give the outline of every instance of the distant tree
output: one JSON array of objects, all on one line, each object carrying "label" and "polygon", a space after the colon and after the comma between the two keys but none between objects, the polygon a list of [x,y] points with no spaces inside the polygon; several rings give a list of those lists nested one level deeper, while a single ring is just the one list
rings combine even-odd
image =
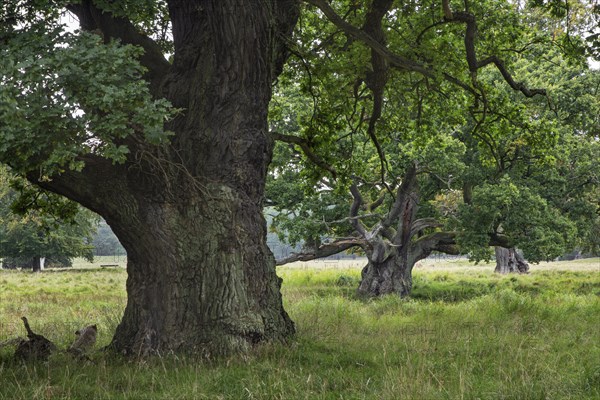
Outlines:
[{"label": "distant tree", "polygon": [[[32,202],[25,211],[22,203],[27,196],[19,197],[15,187],[26,190],[28,185],[21,181],[14,181],[10,184],[11,177],[5,168],[1,168],[0,173],[0,257],[7,266],[32,268],[35,273],[41,271],[41,259],[47,259],[50,265],[57,264],[70,266],[70,262],[73,257],[84,257],[89,260],[93,260],[93,248],[91,244],[92,236],[95,232],[98,219],[96,215],[72,203],[67,203],[63,200],[51,199],[56,194],[36,192],[35,198],[29,198]],[[51,204],[54,209],[50,211],[45,207]],[[56,209],[58,204],[61,210]]]},{"label": "distant tree", "polygon": [[94,254],[100,256],[105,256],[124,255],[126,254],[125,250],[108,224],[103,219],[99,223],[96,233],[93,238],[92,245],[94,249]]}]

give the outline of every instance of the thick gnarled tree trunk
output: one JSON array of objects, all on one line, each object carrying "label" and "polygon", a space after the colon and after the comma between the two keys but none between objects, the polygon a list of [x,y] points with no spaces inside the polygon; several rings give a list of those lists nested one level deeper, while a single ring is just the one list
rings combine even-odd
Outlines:
[{"label": "thick gnarled tree trunk", "polygon": [[258,206],[224,185],[210,184],[205,187],[206,195],[199,194],[196,200],[188,200],[179,205],[149,204],[144,206],[146,219],[142,225],[147,229],[132,237],[117,224],[116,230],[120,233],[128,253],[128,301],[122,321],[111,344],[118,350],[143,356],[150,352],[159,352],[183,350],[214,355],[247,350],[251,345],[266,340],[284,339],[294,331],[293,324],[281,306],[280,279],[275,275],[273,258],[266,245],[265,224]]},{"label": "thick gnarled tree trunk", "polygon": [[[398,188],[394,203],[385,217],[371,229],[367,229],[357,218],[352,219],[355,228],[365,240],[363,247],[367,256],[368,264],[363,269],[358,294],[362,296],[373,297],[389,294],[394,294],[404,297],[410,295],[412,288],[412,271],[415,264],[430,255],[434,250],[457,254],[453,233],[439,232],[423,234],[426,229],[439,226],[438,222],[432,219],[416,219],[419,199],[418,192],[417,169],[415,164],[408,169],[401,184]],[[354,200],[350,213],[354,218],[364,201],[356,185],[351,188]],[[396,229],[392,228],[392,224],[396,224]]]},{"label": "thick gnarled tree trunk", "polygon": [[434,251],[439,251],[450,254],[459,254],[454,242],[454,234],[446,232],[437,232],[415,238],[414,233],[419,232],[423,226],[431,224],[431,221],[421,220],[409,221],[413,235],[406,236],[406,240],[399,244],[391,244],[381,240],[377,244],[369,246],[366,251],[368,260],[368,264],[362,269],[361,280],[358,290],[359,296],[374,297],[389,294],[394,294],[403,297],[409,296],[412,290],[412,271],[417,262],[427,257]]},{"label": "thick gnarled tree trunk", "polygon": [[285,59],[284,42],[291,32],[298,16],[298,4],[293,0],[249,1],[234,0],[204,1],[168,1],[175,49],[173,65],[166,62],[157,46],[150,39],[141,36],[129,21],[101,11],[89,0],[68,7],[79,17],[83,29],[102,31],[105,41],[114,38],[144,47],[145,52],[140,61],[148,70],[145,76],[154,96],[167,98],[182,113],[166,126],[174,133],[170,145],[152,146],[135,137],[122,139],[130,150],[127,162],[120,166],[90,154],[82,171],[68,171],[40,185],[77,201],[103,216],[119,238],[128,253],[127,307],[110,346],[120,353],[143,356],[178,351],[212,356],[247,350],[257,342],[285,339],[294,333],[294,325],[283,308],[274,259],[266,244],[266,224],[261,212],[267,168],[272,154],[272,141],[268,135],[267,112],[272,85]]},{"label": "thick gnarled tree trunk", "polygon": [[358,288],[358,294],[367,297],[375,297],[388,294],[395,294],[404,297],[408,296],[411,292],[412,288],[412,271],[415,261],[409,259],[397,251],[392,250],[387,258],[383,260],[374,260],[369,256],[368,263],[363,269],[361,275],[361,281]]}]

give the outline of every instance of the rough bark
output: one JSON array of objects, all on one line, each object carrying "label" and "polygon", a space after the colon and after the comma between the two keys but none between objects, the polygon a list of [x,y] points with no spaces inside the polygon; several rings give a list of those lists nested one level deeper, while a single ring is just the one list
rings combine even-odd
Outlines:
[{"label": "rough bark", "polygon": [[[422,258],[421,249],[411,247],[411,240],[414,233],[413,224],[415,222],[418,205],[418,192],[416,168],[413,164],[407,171],[402,182],[397,189],[394,203],[384,219],[372,229],[364,233],[370,244],[367,252],[368,263],[362,272],[362,278],[358,290],[360,295],[373,297],[393,293],[406,297],[412,289],[412,269],[417,260]],[[353,208],[357,209],[358,203],[362,203],[362,198],[355,187]],[[385,233],[394,222],[397,226],[394,235]]]},{"label": "rough bark", "polygon": [[112,344],[117,350],[143,356],[151,352],[177,351],[182,350],[211,355],[219,355],[248,350],[251,345],[262,341],[283,339],[294,332],[293,324],[281,306],[280,280],[275,274],[273,257],[266,245],[266,231],[259,207],[224,185],[213,184],[206,187],[206,195],[179,205],[147,204],[140,211],[145,229],[136,232],[113,223],[128,253],[128,301],[122,321],[118,327]]},{"label": "rough bark", "polygon": [[[368,264],[363,268],[361,282],[358,289],[359,296],[374,297],[389,294],[394,294],[404,297],[410,295],[412,288],[412,271],[417,262],[427,257],[434,251],[442,252],[448,254],[459,254],[459,250],[455,243],[455,234],[450,232],[435,232],[415,239],[413,235],[400,245],[393,245],[381,240],[377,252],[367,252]],[[417,220],[412,223],[413,227],[420,224],[422,220]]]},{"label": "rough bark", "polygon": [[408,296],[412,289],[412,270],[415,262],[407,257],[396,249],[389,247],[383,251],[387,254],[381,259],[376,259],[368,258],[368,263],[363,269],[361,273],[361,281],[358,288],[358,294],[362,296],[371,297],[375,297],[388,294],[396,294],[402,297]]},{"label": "rough bark", "polygon": [[510,273],[529,273],[529,265],[521,254],[514,248],[507,248],[496,246],[495,249],[496,261],[496,265],[495,272],[503,274]]},{"label": "rough bark", "polygon": [[83,22],[83,29],[100,29],[105,36],[140,45],[147,51],[141,61],[148,70],[146,77],[154,94],[164,96],[184,112],[166,127],[175,133],[169,146],[150,146],[134,136],[125,140],[131,152],[126,164],[116,165],[93,155],[86,157],[83,171],[67,171],[40,185],[77,201],[103,216],[119,238],[128,253],[127,305],[110,347],[124,354],[141,356],[177,351],[212,356],[247,350],[260,341],[285,339],[294,333],[294,325],[283,308],[280,292],[280,280],[275,273],[275,261],[266,244],[266,223],[261,213],[267,168],[272,152],[272,143],[267,132],[267,111],[272,84],[285,59],[285,38],[289,36],[298,16],[296,1],[278,0],[257,2],[236,0],[202,1],[173,1],[169,2],[175,48],[173,65],[165,65],[152,42],[139,36],[127,20],[96,11],[92,0],[71,7]]}]

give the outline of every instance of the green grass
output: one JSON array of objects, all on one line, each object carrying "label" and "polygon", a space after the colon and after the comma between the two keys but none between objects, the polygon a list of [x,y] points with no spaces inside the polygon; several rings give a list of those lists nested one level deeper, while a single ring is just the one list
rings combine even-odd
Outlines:
[{"label": "green grass", "polygon": [[[493,274],[493,266],[469,266],[461,261],[453,263],[424,263],[414,271],[414,294],[409,300],[390,296],[375,300],[362,300],[353,295],[361,273],[357,263],[297,265],[277,269],[284,280],[283,295],[286,308],[296,323],[298,333],[291,343],[262,345],[251,354],[218,360],[201,360],[173,356],[141,362],[132,362],[98,352],[93,355],[95,363],[80,364],[60,354],[51,357],[48,363],[24,365],[11,361],[12,348],[0,348],[0,399],[433,399],[600,399],[600,259],[534,266],[530,275],[500,276]],[[124,289],[126,276],[124,269],[101,269],[97,267],[76,263],[76,270],[48,271],[37,275],[16,271],[0,271],[0,341],[23,334],[20,316],[27,315],[36,330],[64,347],[72,340],[74,329],[90,323],[99,325],[99,347],[109,342],[126,302]]]}]

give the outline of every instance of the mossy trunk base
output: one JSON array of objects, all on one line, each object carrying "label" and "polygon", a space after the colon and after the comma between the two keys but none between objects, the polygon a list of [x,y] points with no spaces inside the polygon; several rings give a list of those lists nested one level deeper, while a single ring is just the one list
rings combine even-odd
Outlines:
[{"label": "mossy trunk base", "polygon": [[358,289],[358,295],[366,297],[376,297],[388,294],[395,294],[404,297],[409,295],[412,289],[412,267],[398,257],[391,257],[381,263],[370,261],[363,269],[361,275],[361,282]]},{"label": "mossy trunk base", "polygon": [[110,346],[123,354],[141,357],[172,352],[194,353],[212,357],[247,351],[255,344],[266,341],[282,341],[294,333],[294,324],[283,309],[280,291],[281,280],[276,276],[274,259],[266,244],[265,223],[257,206],[238,197],[224,186],[213,185],[210,190],[211,195],[180,208],[161,205],[148,206],[144,213],[148,218],[143,226],[148,228],[131,237],[131,229],[121,232],[128,255],[127,307]]}]

